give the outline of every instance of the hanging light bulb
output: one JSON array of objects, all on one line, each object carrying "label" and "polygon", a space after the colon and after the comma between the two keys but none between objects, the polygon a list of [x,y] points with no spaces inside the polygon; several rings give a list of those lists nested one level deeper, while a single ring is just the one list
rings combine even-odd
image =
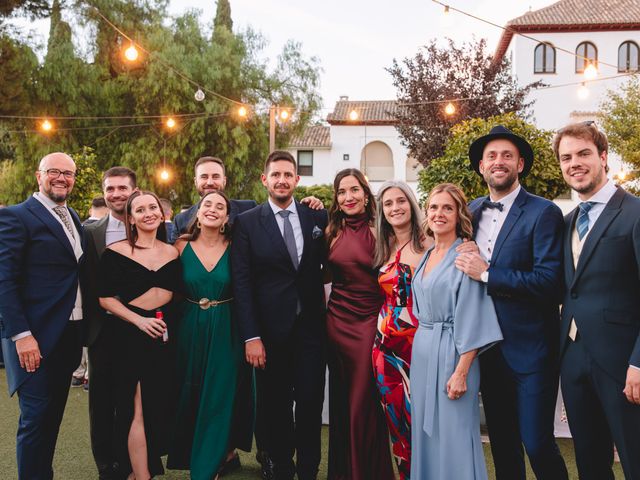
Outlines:
[{"label": "hanging light bulb", "polygon": [[201,88],[198,88],[194,95],[195,100],[199,102],[203,101],[205,98],[205,94],[202,90]]},{"label": "hanging light bulb", "polygon": [[349,119],[352,121],[356,121],[359,117],[358,112],[354,109],[355,110],[351,110],[351,111],[349,114]]},{"label": "hanging light bulb", "polygon": [[43,132],[48,133],[52,131],[53,129],[53,123],[47,119],[41,122],[40,127],[40,128]]},{"label": "hanging light bulb", "polygon": [[169,180],[170,176],[168,170],[163,168],[160,173],[160,179],[165,182]]},{"label": "hanging light bulb", "polygon": [[129,47],[125,50],[124,55],[127,60],[132,62],[137,60],[139,56],[139,53],[137,49],[134,44],[135,43],[131,43]]},{"label": "hanging light bulb", "polygon": [[625,180],[627,176],[627,172],[623,169],[622,169],[618,172],[617,176],[620,181],[625,181]]},{"label": "hanging light bulb", "polygon": [[580,100],[584,100],[588,98],[590,93],[588,88],[587,87],[584,82],[579,86],[579,87],[577,91],[577,95]]},{"label": "hanging light bulb", "polygon": [[240,106],[238,110],[238,116],[242,118],[246,118],[248,113],[247,108],[244,106]]},{"label": "hanging light bulb", "polygon": [[598,75],[598,70],[596,66],[592,63],[589,63],[585,69],[583,73],[585,80],[594,80]]},{"label": "hanging light bulb", "polygon": [[172,129],[176,127],[176,121],[172,117],[168,117],[165,123],[166,127],[170,129]]},{"label": "hanging light bulb", "polygon": [[456,112],[456,108],[454,104],[450,102],[445,106],[445,113],[450,116],[454,114]]},{"label": "hanging light bulb", "polygon": [[289,110],[283,109],[280,112],[279,116],[282,121],[287,121],[290,115],[288,111]]}]

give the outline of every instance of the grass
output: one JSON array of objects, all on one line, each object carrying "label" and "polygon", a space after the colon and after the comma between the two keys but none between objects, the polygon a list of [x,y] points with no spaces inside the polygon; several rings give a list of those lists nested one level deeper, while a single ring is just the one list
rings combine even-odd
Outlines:
[{"label": "grass", "polygon": [[[80,388],[72,388],[69,397],[58,441],[54,463],[54,470],[56,479],[73,480],[86,480],[98,478],[91,452],[88,425],[88,395]],[[0,398],[0,469],[2,479],[17,479],[15,453],[15,435],[19,413],[17,397],[10,398],[4,392]],[[230,480],[257,480],[261,478],[259,466],[253,453],[239,452],[243,468],[224,478]],[[574,458],[572,442],[566,439],[558,439],[558,443],[568,467],[571,479],[578,479]],[[323,448],[319,479],[327,478],[327,465],[328,431],[326,426],[323,430]],[[167,471],[164,480],[189,480],[188,472],[174,471]],[[495,478],[493,465],[488,445],[484,444],[485,454],[490,478]],[[615,464],[616,479],[624,479],[620,464]],[[0,382],[6,392],[6,380],[4,369],[0,373]],[[535,478],[528,467],[528,479]]]}]

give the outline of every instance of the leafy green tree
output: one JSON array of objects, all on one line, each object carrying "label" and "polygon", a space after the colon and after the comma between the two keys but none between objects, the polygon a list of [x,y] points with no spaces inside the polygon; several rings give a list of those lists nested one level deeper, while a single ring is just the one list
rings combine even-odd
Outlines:
[{"label": "leafy green tree", "polygon": [[50,9],[48,0],[2,0],[0,3],[0,25],[2,22],[2,17],[8,17],[12,16],[25,15],[29,18],[33,19],[46,17],[49,13]]},{"label": "leafy green tree", "polygon": [[430,165],[419,173],[419,190],[423,201],[430,190],[438,184],[448,182],[459,185],[470,200],[488,193],[486,185],[482,178],[471,168],[468,155],[468,148],[474,140],[489,133],[492,127],[500,124],[526,139],[532,146],[534,153],[534,160],[532,168],[528,176],[519,182],[531,193],[550,199],[556,198],[567,189],[551,147],[553,132],[539,129],[512,113],[484,119],[474,119],[463,121],[452,128],[450,137],[446,144],[443,155],[433,160]]},{"label": "leafy green tree", "polygon": [[625,187],[637,194],[640,193],[638,182],[640,178],[640,80],[636,77],[633,77],[618,90],[609,90],[606,95],[601,105],[601,114],[600,119],[601,125],[608,138],[611,150],[619,154],[628,171],[624,179],[619,179]]},{"label": "leafy green tree", "polygon": [[[431,160],[442,155],[452,127],[459,122],[474,118],[486,118],[514,111],[524,117],[532,102],[526,102],[528,92],[539,83],[520,87],[512,73],[509,59],[505,57],[498,63],[487,50],[486,40],[482,39],[478,41],[457,45],[449,38],[448,43],[441,47],[434,39],[411,58],[406,58],[401,61],[394,60],[388,71],[397,90],[397,101],[404,105],[395,112],[399,123],[397,127],[404,144],[415,158],[426,167]],[[465,99],[454,103],[456,110],[453,115],[445,115],[445,103],[438,103],[452,99]]]},{"label": "leafy green tree", "polygon": [[303,186],[299,186],[295,189],[294,196],[296,200],[300,200],[304,198],[309,196],[313,196],[319,199],[324,203],[324,207],[328,209],[331,205],[333,201],[333,186],[330,184],[319,184],[321,185]]},{"label": "leafy green tree", "polygon": [[96,167],[96,156],[92,149],[86,147],[77,153],[71,155],[76,165],[77,173],[75,184],[71,195],[69,199],[69,203],[78,213],[83,218],[87,217],[91,202],[94,198],[102,195],[101,186],[101,181],[102,173]]}]

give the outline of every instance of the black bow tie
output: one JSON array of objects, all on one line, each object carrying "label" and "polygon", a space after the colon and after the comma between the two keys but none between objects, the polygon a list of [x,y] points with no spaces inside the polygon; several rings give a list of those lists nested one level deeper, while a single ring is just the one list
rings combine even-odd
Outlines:
[{"label": "black bow tie", "polygon": [[483,210],[488,208],[491,209],[496,209],[500,211],[501,213],[503,210],[504,206],[502,203],[498,202],[493,202],[488,199],[485,199],[482,203],[482,208]]}]

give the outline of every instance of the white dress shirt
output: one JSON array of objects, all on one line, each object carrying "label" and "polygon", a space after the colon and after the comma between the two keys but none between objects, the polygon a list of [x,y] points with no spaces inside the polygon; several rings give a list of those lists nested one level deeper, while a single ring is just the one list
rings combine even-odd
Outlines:
[{"label": "white dress shirt", "polygon": [[277,213],[283,210],[287,210],[290,212],[289,219],[292,226],[293,232],[295,238],[296,248],[298,255],[298,263],[300,263],[303,251],[304,242],[300,220],[295,203],[293,199],[287,208],[283,209],[273,203],[269,197],[268,202],[275,216],[278,226],[284,239],[284,218]]},{"label": "white dress shirt", "polygon": [[[67,208],[67,215],[73,230],[73,235],[67,228],[58,214],[53,209],[59,205],[45,195],[44,196],[37,192],[32,195],[46,208],[54,219],[61,225],[63,230],[73,249],[76,260],[80,259],[83,253],[80,236],[71,215]],[[82,298],[80,288],[79,282],[74,307],[68,320],[73,321],[82,320]],[[14,342],[19,339],[32,335],[31,331],[25,331],[11,337]],[[67,207],[65,202],[64,207]]]},{"label": "white dress shirt", "polygon": [[496,208],[485,208],[482,212],[475,238],[476,244],[478,245],[481,255],[490,263],[497,238],[507,216],[516,198],[520,192],[522,186],[518,186],[515,190],[499,200],[490,199],[491,201],[500,202],[503,206],[502,212]]},{"label": "white dress shirt", "polygon": [[105,246],[109,246],[113,243],[126,239],[126,232],[124,222],[119,220],[114,217],[109,212],[109,215],[105,237]]}]

